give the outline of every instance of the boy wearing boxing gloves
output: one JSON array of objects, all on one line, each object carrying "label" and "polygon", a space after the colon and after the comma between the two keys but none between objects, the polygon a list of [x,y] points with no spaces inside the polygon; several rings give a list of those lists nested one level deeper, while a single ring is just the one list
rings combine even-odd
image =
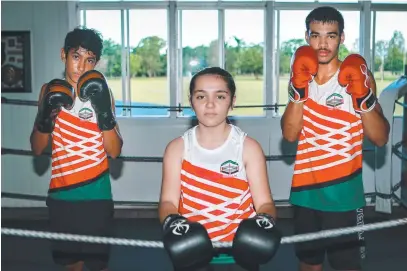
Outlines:
[{"label": "boy wearing boxing gloves", "polygon": [[[365,203],[362,175],[363,149],[363,139],[365,135],[375,146],[383,146],[388,141],[389,125],[383,114],[376,97],[376,88],[375,81],[362,56],[352,53],[342,63],[338,58],[339,47],[344,41],[344,23],[342,15],[335,9],[330,7],[318,7],[306,17],[306,39],[308,46],[299,47],[292,58],[291,75],[289,85],[289,102],[281,122],[283,137],[287,140],[293,142],[298,140],[298,144],[291,189],[290,201],[294,208],[295,233],[299,234],[335,228],[355,226],[363,223],[363,210]],[[330,265],[336,270],[361,270],[361,260],[364,256],[363,235],[359,233],[334,239],[320,240],[295,244],[295,248],[301,271],[321,271],[326,252]]]},{"label": "boy wearing boxing gloves", "polygon": [[[111,235],[113,216],[113,205],[109,170],[108,155],[115,159],[120,154],[123,143],[119,131],[114,112],[114,100],[105,78],[102,74],[94,69],[102,53],[102,40],[98,33],[94,30],[78,28],[67,34],[64,46],[61,50],[61,57],[65,65],[65,78],[52,80],[43,86],[40,93],[38,111],[30,139],[33,152],[38,155],[42,153],[52,137],[52,170],[47,202],[51,231],[76,234],[103,236]],[[84,264],[91,270],[98,271],[107,269],[109,257],[109,246],[96,244],[65,241],[54,241],[52,249],[53,260],[58,264],[65,266],[67,270],[82,270]]]}]

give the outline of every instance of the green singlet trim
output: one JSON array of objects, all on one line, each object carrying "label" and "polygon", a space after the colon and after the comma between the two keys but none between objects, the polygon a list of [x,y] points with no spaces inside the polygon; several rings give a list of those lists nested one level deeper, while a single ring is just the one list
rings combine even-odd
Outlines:
[{"label": "green singlet trim", "polygon": [[79,187],[67,190],[63,190],[50,193],[49,194],[50,197],[56,199],[69,201],[90,200],[112,200],[112,195],[110,177],[109,173],[105,173],[107,174],[102,175],[99,179],[89,184],[84,185]]}]

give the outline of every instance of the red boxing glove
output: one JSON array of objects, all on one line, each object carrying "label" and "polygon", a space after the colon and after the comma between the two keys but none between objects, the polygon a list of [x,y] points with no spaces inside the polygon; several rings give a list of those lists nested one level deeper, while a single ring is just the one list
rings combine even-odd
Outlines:
[{"label": "red boxing glove", "polygon": [[300,46],[296,51],[293,56],[291,64],[291,73],[289,93],[289,98],[292,102],[297,103],[303,102],[307,100],[308,96],[309,82],[313,80],[313,76],[314,77],[318,70],[318,60],[317,55],[315,51],[312,47],[308,46]]},{"label": "red boxing glove", "polygon": [[376,98],[371,89],[370,84],[370,80],[368,72],[367,64],[363,57],[357,54],[352,54],[345,58],[345,59],[341,65],[338,77],[338,81],[341,86],[346,87],[346,92],[352,96],[353,107],[355,111],[360,113],[367,112],[371,111],[375,106],[376,102]]}]

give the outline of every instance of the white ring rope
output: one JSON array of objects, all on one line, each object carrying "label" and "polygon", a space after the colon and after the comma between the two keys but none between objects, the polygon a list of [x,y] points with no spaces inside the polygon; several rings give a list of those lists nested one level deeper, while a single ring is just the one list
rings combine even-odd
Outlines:
[{"label": "white ring rope", "polygon": [[[106,244],[145,247],[154,248],[163,248],[162,242],[158,241],[151,241],[117,238],[102,237],[59,233],[55,233],[43,231],[38,231],[9,228],[2,228],[1,231],[2,235],[10,235],[24,237],[28,237],[48,239],[71,241]],[[295,235],[281,238],[281,244],[287,244],[308,241],[325,238],[329,238],[366,231],[370,231],[403,225],[407,224],[407,218],[391,220],[390,221],[373,223],[358,226],[329,230],[325,230],[317,232]],[[232,242],[213,242],[213,247],[232,247]]]}]

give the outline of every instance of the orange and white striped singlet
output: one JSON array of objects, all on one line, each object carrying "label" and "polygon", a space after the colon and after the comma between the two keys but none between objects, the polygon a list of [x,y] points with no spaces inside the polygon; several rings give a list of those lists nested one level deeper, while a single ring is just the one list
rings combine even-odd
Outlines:
[{"label": "orange and white striped singlet", "polygon": [[363,128],[360,115],[354,111],[350,94],[346,94],[346,89],[338,84],[338,70],[334,76],[327,82],[323,85],[319,85],[314,81],[310,83],[309,99],[304,103],[303,124],[303,128],[300,135],[295,163],[292,187],[292,191],[300,191],[306,189],[311,189],[324,187],[343,182],[355,175],[360,173],[362,168],[362,158]]},{"label": "orange and white striped singlet", "polygon": [[243,160],[243,145],[246,135],[241,129],[231,124],[231,131],[229,136],[223,145],[216,149],[210,150],[202,148],[197,141],[195,132],[196,126],[190,129],[183,135],[184,145],[184,156],[181,173],[181,195],[179,203],[179,213],[191,221],[201,223],[206,229],[210,237],[213,241],[232,241],[238,226],[242,219],[250,218],[256,215],[254,209]]},{"label": "orange and white striped singlet", "polygon": [[84,103],[76,96],[74,107],[70,110],[62,109],[56,120],[54,131],[52,133],[52,173],[49,191],[51,192],[78,187],[95,181],[102,175],[108,171],[108,160],[104,149],[102,133],[98,127],[95,112],[89,100]]}]

